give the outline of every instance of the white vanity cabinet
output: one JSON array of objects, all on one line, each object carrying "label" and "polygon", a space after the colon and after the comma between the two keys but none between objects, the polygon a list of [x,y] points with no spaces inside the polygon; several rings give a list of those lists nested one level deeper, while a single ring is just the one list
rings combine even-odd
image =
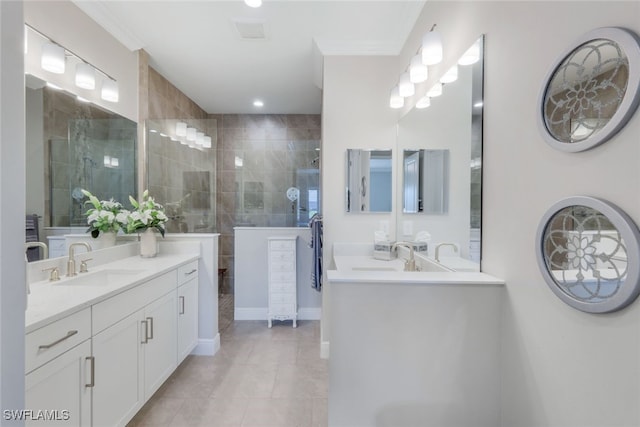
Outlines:
[{"label": "white vanity cabinet", "polygon": [[280,320],[292,320],[294,329],[297,325],[297,289],[296,278],[297,274],[296,265],[296,246],[297,236],[276,236],[268,238],[268,327],[271,328],[273,319]]},{"label": "white vanity cabinet", "polygon": [[[101,299],[81,310],[29,332],[26,336],[26,408],[34,411],[45,410],[59,410],[46,415],[55,421],[45,425],[112,427],[126,425],[198,343],[198,285],[196,260],[177,267],[107,298]],[[40,418],[33,425],[43,424]]]},{"label": "white vanity cabinet", "polygon": [[177,301],[178,305],[177,312],[177,364],[181,363],[186,357],[196,346],[198,342],[198,260],[178,268],[178,278]]},{"label": "white vanity cabinet", "polygon": [[27,334],[25,341],[26,358],[25,399],[27,409],[42,410],[42,414],[34,412],[31,418],[26,420],[26,425],[58,425],[91,426],[91,393],[93,361],[91,357],[90,324],[90,309],[88,308]]},{"label": "white vanity cabinet", "polygon": [[93,342],[93,352],[96,364],[93,400],[93,426],[124,426],[177,367],[176,352],[177,339],[176,332],[177,317],[175,313],[177,276],[175,270],[95,305],[92,314],[94,335]]}]

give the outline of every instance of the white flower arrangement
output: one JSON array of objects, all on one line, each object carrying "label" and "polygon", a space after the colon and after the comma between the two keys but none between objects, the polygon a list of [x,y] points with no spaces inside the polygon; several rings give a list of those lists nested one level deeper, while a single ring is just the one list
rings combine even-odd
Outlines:
[{"label": "white flower arrangement", "polygon": [[138,233],[146,230],[150,228],[156,228],[164,238],[165,228],[164,224],[168,221],[168,217],[164,213],[162,204],[157,203],[148,193],[146,189],[143,194],[142,200],[139,204],[132,196],[128,197],[134,209],[133,211],[122,210],[117,216],[117,220],[123,224],[123,228],[126,233]]},{"label": "white flower arrangement", "polygon": [[90,204],[94,207],[89,209],[85,213],[87,216],[87,222],[89,227],[86,231],[91,233],[92,237],[97,238],[100,232],[118,232],[122,227],[124,222],[120,221],[118,217],[122,210],[122,205],[112,199],[108,200],[100,200],[88,191],[83,189],[82,193],[89,198],[84,204]]}]

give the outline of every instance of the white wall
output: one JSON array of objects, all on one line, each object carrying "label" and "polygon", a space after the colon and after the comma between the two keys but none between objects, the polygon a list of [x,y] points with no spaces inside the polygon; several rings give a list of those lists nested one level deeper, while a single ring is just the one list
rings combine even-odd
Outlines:
[{"label": "white wall", "polygon": [[[24,123],[25,108],[24,95],[23,46],[23,11],[22,2],[0,2],[0,410],[15,410],[24,408],[24,314],[26,299],[24,241],[25,237],[24,224],[25,189],[24,176],[25,172]],[[6,420],[3,415],[1,425],[21,425],[21,422]]]},{"label": "white wall", "polygon": [[[387,106],[389,90],[418,47],[421,36],[437,22],[445,47],[445,61],[430,70],[430,79],[417,89],[422,94],[480,34],[486,34],[485,53],[484,169],[483,202],[483,271],[506,280],[508,292],[503,313],[502,388],[502,426],[586,426],[603,427],[640,425],[640,301],[614,314],[592,315],[579,312],[565,305],[547,288],[535,262],[535,232],[542,214],[558,199],[578,193],[600,197],[617,204],[639,224],[640,152],[640,113],[636,113],[624,130],[604,145],[587,152],[572,154],[562,153],[546,146],[536,126],[537,98],[547,72],[562,51],[583,33],[600,26],[623,26],[640,33],[640,2],[574,2],[428,2],[399,58],[326,58],[323,117],[323,212],[325,220],[325,256],[330,256],[330,245],[337,240],[367,241],[380,218],[393,221],[394,215],[346,215],[343,209],[343,165],[345,147],[394,146],[392,115]],[[323,310],[329,310],[325,293]],[[328,338],[323,322],[323,341]]]},{"label": "white wall", "polygon": [[24,1],[24,10],[25,22],[56,42],[117,80],[119,87],[119,103],[113,103],[101,100],[99,85],[96,90],[90,91],[76,87],[74,81],[75,65],[71,67],[71,60],[67,59],[67,70],[62,76],[41,69],[39,60],[41,39],[28,30],[29,44],[25,58],[25,71],[43,80],[48,81],[114,112],[137,122],[138,114],[138,68],[137,53],[131,52],[70,1]]}]

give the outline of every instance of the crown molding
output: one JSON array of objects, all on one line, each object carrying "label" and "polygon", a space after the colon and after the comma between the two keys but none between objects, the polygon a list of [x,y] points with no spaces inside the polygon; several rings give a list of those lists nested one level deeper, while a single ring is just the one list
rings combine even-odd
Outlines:
[{"label": "crown molding", "polygon": [[136,51],[146,46],[131,30],[123,25],[112,13],[107,6],[107,1],[99,0],[85,1],[87,0],[71,0],[75,5],[102,27],[128,49],[131,51]]}]

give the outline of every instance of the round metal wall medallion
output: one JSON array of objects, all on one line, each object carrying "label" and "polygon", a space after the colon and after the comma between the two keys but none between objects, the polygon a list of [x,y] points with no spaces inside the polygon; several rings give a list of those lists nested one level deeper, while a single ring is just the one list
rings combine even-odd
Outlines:
[{"label": "round metal wall medallion", "polygon": [[591,313],[604,313],[619,310],[634,301],[640,292],[640,231],[630,218],[617,206],[596,198],[584,196],[574,196],[562,200],[553,205],[544,215],[538,228],[536,237],[538,265],[548,286],[559,298],[569,305],[579,310]]},{"label": "round metal wall medallion", "polygon": [[628,30],[619,28],[607,27],[590,31],[577,40],[574,45],[562,54],[546,77],[538,102],[539,107],[538,122],[542,135],[546,142],[556,149],[569,152],[584,151],[605,142],[618,132],[632,116],[640,101],[640,44],[636,35]]}]

